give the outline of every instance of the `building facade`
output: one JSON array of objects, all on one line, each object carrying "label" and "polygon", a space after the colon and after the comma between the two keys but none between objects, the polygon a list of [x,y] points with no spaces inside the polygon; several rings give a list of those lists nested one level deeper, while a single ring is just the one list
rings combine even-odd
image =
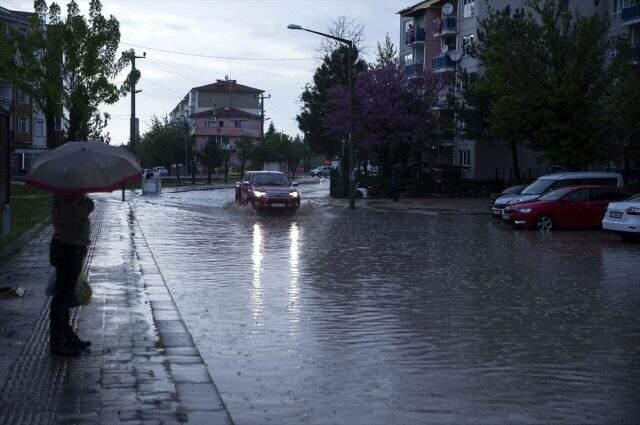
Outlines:
[{"label": "building facade", "polygon": [[195,148],[201,152],[209,141],[217,141],[224,147],[232,152],[230,162],[233,167],[239,165],[239,161],[235,153],[237,144],[242,137],[249,138],[255,146],[260,143],[262,136],[261,96],[265,91],[240,84],[233,80],[218,80],[214,83],[193,88],[187,94],[170,113],[170,122],[178,122],[187,120],[191,137],[195,140]]},{"label": "building facade", "polygon": [[[476,40],[479,22],[488,15],[490,9],[502,9],[510,5],[513,9],[524,7],[525,0],[427,0],[415,4],[400,11],[400,60],[406,75],[410,77],[427,71],[443,76],[445,85],[434,107],[440,127],[434,134],[434,145],[429,160],[438,165],[454,165],[462,167],[464,176],[471,179],[510,179],[513,175],[511,148],[506,143],[465,139],[460,137],[459,129],[461,125],[448,107],[448,96],[458,96],[461,73],[482,73],[482,65],[467,54],[467,47]],[[569,0],[571,10],[577,10],[583,15],[598,14],[611,16],[610,38],[611,42],[610,57],[615,56],[615,41],[620,37],[628,37],[637,55],[640,44],[640,0]],[[523,146],[518,147],[520,173],[522,177],[532,177],[550,170],[541,155]]]}]

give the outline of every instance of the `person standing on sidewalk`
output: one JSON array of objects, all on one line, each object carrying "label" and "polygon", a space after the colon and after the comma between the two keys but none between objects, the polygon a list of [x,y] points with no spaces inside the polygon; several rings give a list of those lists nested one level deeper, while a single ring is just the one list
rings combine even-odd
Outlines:
[{"label": "person standing on sidewalk", "polygon": [[50,248],[50,263],[56,270],[56,282],[50,310],[50,350],[53,355],[76,356],[91,345],[91,341],[83,341],[75,333],[70,324],[70,308],[74,305],[76,284],[80,275],[90,240],[90,227],[89,216],[95,207],[93,201],[84,195],[54,195],[52,210],[52,219],[54,230]]}]

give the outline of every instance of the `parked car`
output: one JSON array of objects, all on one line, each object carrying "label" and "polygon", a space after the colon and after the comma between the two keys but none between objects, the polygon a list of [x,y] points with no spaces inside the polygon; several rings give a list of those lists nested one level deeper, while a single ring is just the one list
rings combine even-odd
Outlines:
[{"label": "parked car", "polygon": [[495,215],[502,214],[507,206],[522,202],[536,199],[548,192],[563,187],[597,185],[617,187],[619,188],[623,187],[623,180],[622,175],[618,173],[600,172],[563,172],[542,176],[534,182],[522,190],[520,194],[505,195],[496,199],[492,211]]},{"label": "parked car", "polygon": [[291,183],[282,172],[272,171],[250,171],[245,174],[242,182],[236,182],[236,201],[245,204],[250,204],[256,209],[283,209],[295,211],[300,205],[300,194],[296,189],[297,183]]},{"label": "parked car", "polygon": [[629,241],[633,240],[640,241],[640,194],[638,194],[621,202],[614,202],[609,204],[602,222],[602,226],[604,230],[613,232],[619,234],[624,241]]},{"label": "parked car", "polygon": [[565,187],[551,191],[534,200],[530,200],[507,206],[504,215],[506,220],[510,220],[517,227],[528,229],[533,228],[544,231],[549,231],[555,228],[591,228],[600,227],[605,212],[610,202],[625,199],[628,195],[622,189],[608,186],[578,186],[576,187]]},{"label": "parked car", "polygon": [[494,216],[500,218],[503,212],[503,209],[499,209],[495,208],[495,203],[496,199],[509,195],[520,195],[524,189],[528,185],[514,185],[516,186],[511,186],[505,189],[501,193],[492,194],[490,197],[490,208]]},{"label": "parked car", "polygon": [[331,171],[331,167],[329,166],[320,166],[310,170],[309,174],[312,176],[325,177],[331,176],[330,175]]},{"label": "parked car", "polygon": [[168,171],[165,166],[161,166],[157,167],[154,167],[153,169],[154,173],[160,176],[168,176]]}]

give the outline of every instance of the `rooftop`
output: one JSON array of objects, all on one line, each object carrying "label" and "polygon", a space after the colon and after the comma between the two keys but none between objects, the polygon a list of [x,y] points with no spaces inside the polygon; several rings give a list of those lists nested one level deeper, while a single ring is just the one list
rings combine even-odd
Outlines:
[{"label": "rooftop", "polygon": [[238,84],[236,80],[216,80],[216,82],[214,83],[192,88],[192,90],[204,91],[219,92],[230,92],[228,91],[239,93],[262,93],[265,91],[258,89],[254,88],[246,85]]}]

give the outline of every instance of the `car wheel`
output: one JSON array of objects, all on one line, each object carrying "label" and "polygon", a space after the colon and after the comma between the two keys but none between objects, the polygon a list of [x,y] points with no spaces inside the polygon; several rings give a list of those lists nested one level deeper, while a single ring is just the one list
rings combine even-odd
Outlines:
[{"label": "car wheel", "polygon": [[554,226],[553,218],[550,216],[546,215],[542,215],[537,218],[536,223],[536,228],[537,230],[547,232],[552,230]]}]

